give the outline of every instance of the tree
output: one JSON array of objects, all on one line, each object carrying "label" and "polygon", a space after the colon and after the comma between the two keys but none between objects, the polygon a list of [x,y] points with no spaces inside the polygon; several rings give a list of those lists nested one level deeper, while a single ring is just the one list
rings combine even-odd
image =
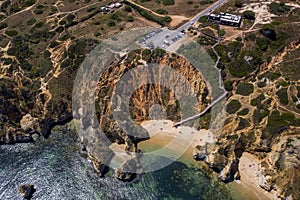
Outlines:
[{"label": "tree", "polygon": [[247,10],[248,11],[244,11],[242,16],[246,19],[251,20],[255,20],[255,13],[253,11]]},{"label": "tree", "polygon": [[132,12],[132,10],[130,6],[128,4],[127,6],[126,4],[125,9],[127,12]]},{"label": "tree", "polygon": [[236,0],[234,5],[236,5],[234,6],[240,8],[244,5],[243,4],[242,0]]}]

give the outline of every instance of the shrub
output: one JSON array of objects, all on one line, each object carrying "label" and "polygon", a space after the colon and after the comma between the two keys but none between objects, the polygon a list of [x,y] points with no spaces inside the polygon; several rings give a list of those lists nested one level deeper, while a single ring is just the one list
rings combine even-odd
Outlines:
[{"label": "shrub", "polygon": [[255,13],[253,11],[247,10],[248,11],[244,11],[242,15],[245,19],[251,20],[255,20]]},{"label": "shrub", "polygon": [[21,9],[21,8],[17,6],[14,6],[10,8],[10,13],[15,13],[20,11]]},{"label": "shrub", "polygon": [[203,5],[213,3],[213,0],[204,0],[200,1],[200,4]]},{"label": "shrub", "polygon": [[232,91],[233,89],[232,85],[232,81],[227,80],[225,81],[224,82],[224,87],[226,91]]},{"label": "shrub", "polygon": [[35,9],[37,10],[34,10],[34,14],[39,15],[43,14],[43,11],[39,9]]},{"label": "shrub", "polygon": [[284,129],[290,125],[297,126],[299,125],[299,120],[296,120],[295,116],[293,114],[289,113],[284,113],[280,114],[280,112],[276,110],[272,112],[268,119],[268,122],[266,127],[268,132],[271,134],[266,136],[272,137],[275,134],[279,132]]},{"label": "shrub", "polygon": [[44,7],[44,5],[40,4],[39,5],[38,4],[36,8],[39,9],[43,9]]},{"label": "shrub", "polygon": [[132,12],[132,8],[128,5],[125,6],[125,11],[130,12]]},{"label": "shrub", "polygon": [[286,3],[283,2],[279,3],[273,2],[270,5],[269,3],[269,8],[271,13],[277,15],[281,15],[289,12],[290,11],[290,7],[284,4]]},{"label": "shrub", "polygon": [[4,65],[8,65],[12,63],[13,60],[10,58],[5,58],[4,61]]},{"label": "shrub", "polygon": [[248,114],[249,112],[249,108],[245,108],[236,114],[239,114],[237,115],[243,116]]},{"label": "shrub", "polygon": [[251,105],[253,106],[257,106],[261,104],[261,103],[265,98],[264,94],[260,94],[259,96],[251,100]]},{"label": "shrub", "polygon": [[266,82],[262,81],[260,82],[258,82],[257,85],[259,88],[262,88],[266,86]]},{"label": "shrub", "polygon": [[256,41],[256,43],[258,47],[261,51],[266,51],[267,50],[270,43],[268,39],[264,38],[257,38]]},{"label": "shrub", "polygon": [[205,15],[205,16],[200,17],[198,21],[199,22],[203,23],[206,22],[207,22],[208,18],[209,17]]},{"label": "shrub", "polygon": [[87,7],[87,12],[91,12],[97,8],[96,6],[92,6],[88,8]]},{"label": "shrub", "polygon": [[7,27],[7,23],[3,22],[1,23],[0,24],[0,30],[1,30]]},{"label": "shrub", "polygon": [[109,21],[107,25],[110,26],[111,26],[111,27],[116,25],[114,21],[110,20],[112,21]]},{"label": "shrub", "polygon": [[18,32],[15,30],[7,30],[6,29],[5,34],[11,37],[18,35]]},{"label": "shrub", "polygon": [[30,26],[36,23],[36,19],[32,18],[30,19],[26,22],[28,26],[29,24]]},{"label": "shrub", "polygon": [[65,20],[61,20],[61,22],[60,20],[58,24],[61,25],[65,25],[66,23],[66,21]]},{"label": "shrub", "polygon": [[164,0],[162,1],[164,6],[165,4],[166,6],[169,5],[174,5],[175,3],[175,1],[173,0]]},{"label": "shrub", "polygon": [[166,51],[160,48],[156,48],[154,51],[154,55],[159,57],[163,57],[166,53]]},{"label": "shrub", "polygon": [[235,113],[240,109],[242,105],[241,104],[238,100],[232,100],[231,102],[227,104],[226,108],[226,112],[230,114],[234,114]]},{"label": "shrub", "polygon": [[128,22],[133,22],[134,20],[135,19],[131,16],[128,16],[127,19]]},{"label": "shrub", "polygon": [[234,2],[235,7],[241,8],[243,5],[243,4],[242,0],[235,0],[235,4]]},{"label": "shrub", "polygon": [[266,26],[260,30],[260,34],[261,33],[266,37],[274,41],[275,40],[277,39],[276,33],[274,29],[270,27]]},{"label": "shrub", "polygon": [[237,88],[236,93],[244,96],[249,96],[252,92],[253,94],[254,88],[253,84],[249,83],[246,83],[242,82],[238,84]]},{"label": "shrub", "polygon": [[73,14],[69,14],[66,18],[67,21],[70,22],[74,20],[76,16]]},{"label": "shrub", "polygon": [[220,35],[223,36],[226,34],[226,31],[223,29],[220,30]]},{"label": "shrub", "polygon": [[240,120],[237,128],[236,131],[244,129],[250,125],[250,124],[246,119],[240,118],[239,117]]},{"label": "shrub", "polygon": [[163,9],[158,9],[156,12],[159,14],[167,14],[169,12],[167,10]]},{"label": "shrub", "polygon": [[55,31],[59,33],[62,33],[64,31],[64,27],[62,26],[58,26]]},{"label": "shrub", "polygon": [[256,124],[261,122],[263,118],[267,117],[269,115],[270,111],[266,108],[258,108],[254,111],[253,116],[253,120]]},{"label": "shrub", "polygon": [[190,4],[190,5],[194,3],[194,2],[190,0],[186,2],[188,3],[186,4]]},{"label": "shrub", "polygon": [[289,101],[288,102],[288,97],[287,88],[282,88],[276,92],[277,97],[278,96],[280,103],[284,105],[288,105]]},{"label": "shrub", "polygon": [[44,24],[44,22],[39,22],[37,23],[36,23],[34,27],[37,28],[41,28]]}]

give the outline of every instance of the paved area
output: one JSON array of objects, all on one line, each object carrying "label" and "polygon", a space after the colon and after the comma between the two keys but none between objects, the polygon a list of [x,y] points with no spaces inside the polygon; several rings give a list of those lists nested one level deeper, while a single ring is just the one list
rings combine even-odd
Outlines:
[{"label": "paved area", "polygon": [[219,0],[219,1],[215,3],[195,16],[189,21],[181,26],[175,30],[171,30],[170,28],[165,28],[167,27],[160,28],[152,32],[147,35],[142,39],[141,43],[144,47],[152,49],[158,47],[162,48],[163,49],[168,49],[173,45],[177,43],[181,43],[179,42],[184,36],[184,32],[191,26],[196,22],[198,21],[200,17],[207,15],[214,10],[219,7],[223,5],[227,0]]}]

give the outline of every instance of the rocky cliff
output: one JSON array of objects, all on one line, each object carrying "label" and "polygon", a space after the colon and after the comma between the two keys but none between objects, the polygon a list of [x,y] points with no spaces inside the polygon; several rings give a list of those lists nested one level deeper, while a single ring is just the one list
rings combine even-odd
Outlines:
[{"label": "rocky cliff", "polygon": [[[174,91],[181,94],[187,93],[188,91],[184,83],[178,78],[177,73],[184,77],[192,87],[195,96],[198,101],[195,111],[198,112],[204,109],[210,100],[210,96],[205,82],[200,72],[195,69],[188,61],[181,57],[174,54],[168,54],[162,50],[139,50],[130,53],[118,63],[113,65],[107,69],[99,79],[96,98],[96,111],[100,126],[105,134],[97,133],[98,139],[92,139],[89,133],[94,132],[96,133],[97,129],[89,119],[89,113],[85,111],[81,115],[79,110],[75,112],[76,119],[84,130],[80,136],[89,153],[89,156],[93,162],[95,167],[101,175],[105,169],[105,163],[109,162],[110,156],[115,156],[111,146],[118,144],[121,151],[132,152],[132,157],[115,170],[116,176],[122,180],[129,180],[133,177],[130,173],[126,173],[125,167],[135,167],[139,164],[135,154],[140,151],[137,148],[137,143],[148,138],[147,131],[140,127],[138,130],[138,135],[134,135],[135,128],[128,127],[121,129],[113,115],[112,98],[116,99],[121,98],[114,90],[117,84],[122,81],[122,77],[128,72],[131,72],[130,77],[140,77],[136,83],[135,78],[129,80],[128,85],[119,85],[125,93],[133,88],[132,87],[137,86],[149,77],[158,75],[153,71],[144,74],[134,70],[146,61],[150,63],[156,63],[160,66],[169,66],[174,71],[166,77],[162,76],[158,78],[162,85],[157,84],[148,84],[138,87],[130,96],[130,100],[128,105],[130,117],[120,111],[119,116],[123,116],[127,121],[132,120],[134,124],[138,125],[141,121],[162,117],[163,113],[167,118],[177,122],[181,117],[181,110],[185,105],[180,105]],[[104,137],[108,138],[111,144],[102,144],[100,138]],[[119,102],[117,107],[123,108],[127,102]],[[168,88],[163,86],[163,82],[171,83]],[[88,89],[83,87],[82,91]],[[154,109],[157,107],[162,110]],[[92,141],[97,140],[99,143]]]}]

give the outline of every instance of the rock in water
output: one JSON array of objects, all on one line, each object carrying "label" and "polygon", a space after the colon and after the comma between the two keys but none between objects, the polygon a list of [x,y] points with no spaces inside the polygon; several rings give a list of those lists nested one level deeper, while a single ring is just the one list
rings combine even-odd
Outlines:
[{"label": "rock in water", "polygon": [[35,192],[34,185],[26,184],[22,185],[21,184],[18,188],[18,191],[23,198],[26,199],[31,199],[34,192]]}]

